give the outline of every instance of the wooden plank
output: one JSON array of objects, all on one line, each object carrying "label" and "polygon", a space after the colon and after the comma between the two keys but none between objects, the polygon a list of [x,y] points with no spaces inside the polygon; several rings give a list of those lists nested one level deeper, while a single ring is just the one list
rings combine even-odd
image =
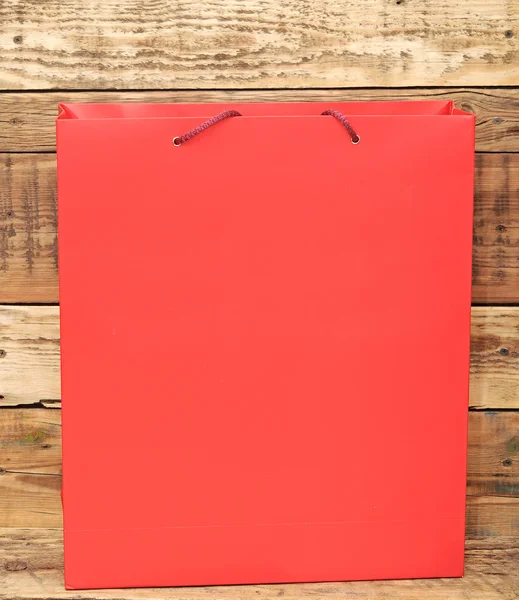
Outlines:
[{"label": "wooden plank", "polygon": [[65,591],[63,585],[62,532],[55,529],[0,529],[0,598],[12,600],[31,600],[38,598],[49,600],[67,599],[126,600],[206,600],[210,597],[216,600],[246,600],[281,597],[285,600],[323,599],[340,600],[352,597],[369,600],[463,600],[517,600],[519,581],[517,566],[519,559],[519,540],[512,538],[494,538],[471,540],[467,541],[465,578],[401,581],[317,583],[313,584],[289,584],[176,588],[76,591]]},{"label": "wooden plank", "polygon": [[62,527],[62,513],[60,492],[61,486],[61,476],[47,475],[36,475],[28,473],[8,473],[0,474],[0,520],[1,526],[12,527]]},{"label": "wooden plank", "polygon": [[24,307],[0,307],[0,406],[30,405],[45,400],[60,400],[59,325],[59,307],[32,306]]},{"label": "wooden plank", "polygon": [[41,409],[0,410],[0,526],[17,527],[62,527],[61,496],[61,411]]},{"label": "wooden plank", "polygon": [[473,307],[472,311],[471,334],[471,360],[470,405],[474,408],[519,408],[519,307]]},{"label": "wooden plank", "polygon": [[480,536],[509,535],[519,537],[519,412],[513,411],[499,412],[495,411],[469,412],[469,432],[467,478],[467,536]]},{"label": "wooden plank", "polygon": [[[60,494],[61,454],[61,432],[60,423],[61,411],[44,409],[0,410],[0,527],[62,527]],[[467,536],[484,536],[519,535],[519,411],[496,412],[469,412],[469,431],[467,501]],[[95,431],[91,441],[95,444]]]},{"label": "wooden plank", "polygon": [[55,155],[0,155],[0,297],[3,302],[55,302],[58,297],[57,277],[58,273],[57,235],[56,172],[56,162]]},{"label": "wooden plank", "polygon": [[140,0],[129,0],[123,3],[98,3],[87,0],[3,2],[0,9],[2,42],[0,57],[3,66],[0,81],[1,89],[161,89],[173,87],[179,89],[243,88],[388,87],[462,85],[482,86],[515,85],[519,82],[519,47],[515,34],[519,28],[519,7],[514,0],[472,0],[465,2],[423,0],[419,2],[375,0],[359,3],[352,0],[337,0],[332,4],[323,0],[283,0],[199,0],[188,3],[150,3],[144,11]]},{"label": "wooden plank", "polygon": [[[48,306],[0,306],[0,359],[2,369],[0,373],[0,406],[20,406],[43,402],[50,406],[60,399],[59,360],[59,307]],[[470,407],[475,408],[519,408],[519,307],[472,307],[472,337]]]},{"label": "wooden plank", "polygon": [[1,475],[12,474],[25,474],[47,476],[61,476],[61,410],[35,409],[18,409],[0,410],[0,471]]},{"label": "wooden plank", "polygon": [[225,102],[333,101],[414,100],[453,99],[458,107],[476,115],[476,150],[490,152],[519,152],[519,89],[499,88],[477,89],[384,89],[377,89],[333,90],[283,90],[189,91],[97,92],[93,91],[79,92],[9,93],[0,94],[0,152],[30,152],[55,150],[55,122],[58,102],[141,102],[160,103],[183,102],[187,103],[200,102]]},{"label": "wooden plank", "polygon": [[[469,433],[467,479],[467,494],[469,498],[474,497],[514,498],[519,500],[519,411],[471,411],[469,415]],[[515,524],[516,532],[519,536],[519,519]]]},{"label": "wooden plank", "polygon": [[[0,303],[49,303],[58,301],[57,224],[56,209],[55,156],[51,154],[9,154],[0,156],[0,277]],[[476,155],[476,180],[474,238],[473,301],[479,303],[519,303],[519,154],[483,154]]]},{"label": "wooden plank", "polygon": [[466,519],[468,536],[483,536],[487,537],[496,535],[505,536],[519,537],[519,498],[515,497],[483,496],[473,496],[467,498],[467,517]]},{"label": "wooden plank", "polygon": [[61,491],[61,411],[41,409],[0,410],[0,527],[62,527]]},{"label": "wooden plank", "polygon": [[503,154],[485,154],[476,156],[474,219],[473,256],[473,301],[480,303],[517,303],[519,299],[519,155]]}]

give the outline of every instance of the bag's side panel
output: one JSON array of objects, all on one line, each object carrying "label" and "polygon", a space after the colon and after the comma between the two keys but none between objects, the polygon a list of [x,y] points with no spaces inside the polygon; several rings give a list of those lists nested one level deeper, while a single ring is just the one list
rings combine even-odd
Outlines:
[{"label": "bag's side panel", "polygon": [[462,575],[468,382],[474,124],[472,117],[356,117],[351,119],[362,140],[354,147],[344,129],[331,117],[229,119],[177,148],[170,143],[199,119],[62,121],[59,130],[59,207],[62,322],[66,581],[73,588],[454,576]]}]

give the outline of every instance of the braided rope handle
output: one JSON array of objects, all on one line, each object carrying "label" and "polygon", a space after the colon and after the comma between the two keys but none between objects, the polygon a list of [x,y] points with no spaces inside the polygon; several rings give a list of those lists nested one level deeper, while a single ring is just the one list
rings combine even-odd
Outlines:
[{"label": "braided rope handle", "polygon": [[231,117],[242,116],[238,111],[234,110],[228,110],[220,113],[197,126],[181,136],[173,137],[173,143],[175,146],[179,146],[219,122]]},{"label": "braided rope handle", "polygon": [[344,127],[350,135],[351,141],[354,145],[358,144],[360,141],[360,137],[353,128],[346,117],[340,112],[336,110],[329,110],[322,111],[321,116],[331,116],[338,120]]},{"label": "braided rope handle", "polygon": [[[243,116],[237,110],[226,110],[214,116],[180,136],[173,137],[173,145],[178,147],[204,131],[210,127],[220,122],[229,118]],[[353,128],[346,117],[338,111],[329,109],[322,112],[321,116],[332,116],[340,122],[347,131],[351,138],[351,142],[355,145],[360,142],[360,137]]]}]

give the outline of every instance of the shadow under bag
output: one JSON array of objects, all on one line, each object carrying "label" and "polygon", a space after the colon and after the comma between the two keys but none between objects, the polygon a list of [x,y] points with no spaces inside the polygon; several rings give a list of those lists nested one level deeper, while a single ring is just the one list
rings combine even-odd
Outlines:
[{"label": "shadow under bag", "polygon": [[474,116],[455,109],[450,101],[423,102],[223,104],[62,104],[57,122],[62,363],[65,560],[66,585],[68,589],[462,576],[463,571],[471,283],[471,255],[474,154]]}]

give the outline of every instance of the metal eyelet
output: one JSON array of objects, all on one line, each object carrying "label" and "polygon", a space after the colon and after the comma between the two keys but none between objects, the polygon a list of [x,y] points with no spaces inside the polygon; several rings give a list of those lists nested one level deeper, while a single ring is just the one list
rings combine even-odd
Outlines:
[{"label": "metal eyelet", "polygon": [[361,136],[357,135],[357,140],[355,141],[352,139],[351,141],[353,145],[356,145],[360,143],[360,137]]},{"label": "metal eyelet", "polygon": [[177,136],[173,138],[172,142],[175,147],[177,147],[181,146],[181,143],[179,142],[180,138],[181,137]]}]

